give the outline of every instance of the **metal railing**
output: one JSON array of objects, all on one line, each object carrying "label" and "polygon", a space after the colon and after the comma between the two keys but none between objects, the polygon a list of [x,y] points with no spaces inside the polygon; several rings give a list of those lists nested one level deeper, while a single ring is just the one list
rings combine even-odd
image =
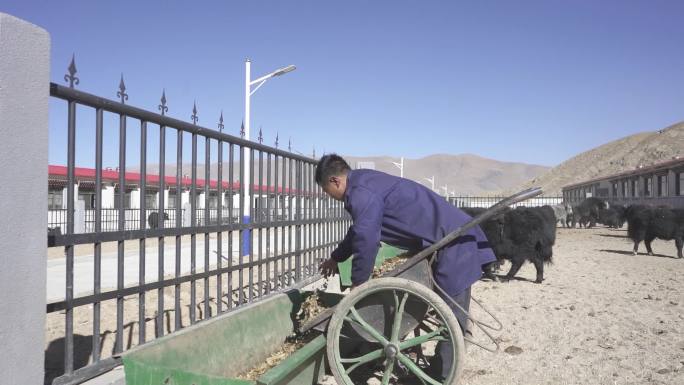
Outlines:
[{"label": "metal railing", "polygon": [[[456,197],[449,197],[449,202],[458,207],[477,207],[488,208],[506,198],[502,196],[458,196]],[[527,207],[534,207],[548,205],[556,205],[563,202],[563,197],[559,196],[543,196],[539,197],[535,197],[512,205],[512,207],[524,206]]]},{"label": "metal railing", "polygon": [[[45,368],[53,384],[74,384],[82,382],[119,364],[118,355],[130,348],[307,281],[317,276],[317,267],[343,237],[351,221],[340,203],[331,199],[314,183],[315,160],[225,134],[219,131],[197,125],[197,110],[193,109],[192,124],[168,117],[165,95],[158,107],[160,114],[127,105],[128,96],[122,77],[117,102],[76,90],[73,86],[78,83],[74,63],[67,76],[70,87],[50,83],[50,95],[67,103],[67,208],[60,234],[49,235],[48,244],[64,247],[63,267],[48,275],[48,287],[56,279],[60,288],[47,293],[58,296],[47,304],[48,325],[63,325],[48,328],[48,338],[55,342],[63,368]],[[184,172],[190,172],[190,225],[182,226],[181,194],[175,196],[175,209],[146,209],[144,200],[138,210],[102,209],[102,190],[96,189],[94,210],[88,211],[85,233],[74,232],[74,201],[77,106],[79,113],[88,108],[94,112],[94,121],[86,122],[94,131],[95,186],[102,186],[103,154],[103,114],[118,118],[118,170],[127,170],[127,136],[133,131],[130,122],[139,123],[140,196],[145,196],[148,182],[146,175],[148,148],[158,149],[159,181],[154,187],[160,191],[165,189],[166,152],[175,151],[176,191],[181,191]],[[228,181],[239,185],[239,210],[210,210],[209,205],[209,183],[204,183],[205,208],[198,210],[196,197],[199,192],[197,169],[199,143],[204,143],[204,164],[217,167],[217,195],[222,195],[224,173],[227,169]],[[266,207],[248,222],[242,217],[246,195],[254,202],[255,186],[267,189],[275,199],[267,200]],[[159,228],[151,228],[146,223],[150,212],[169,215],[169,221],[159,221]],[[150,127],[159,130],[158,143],[147,143]],[[167,147],[166,131],[175,132],[176,144]],[[249,162],[252,172],[247,181],[241,166]],[[191,152],[184,148],[183,139],[191,137]],[[116,196],[120,208],[125,200],[122,189]],[[121,171],[117,185],[126,185],[125,173]],[[187,160],[185,152],[190,152],[191,170],[182,162]],[[210,181],[210,166],[205,168],[204,181]],[[164,196],[160,193],[158,205],[164,208]],[[233,197],[230,193],[226,206],[233,207]],[[77,253],[79,269],[74,268]],[[244,149],[250,149],[248,160]],[[80,153],[90,150],[78,148]]]}]

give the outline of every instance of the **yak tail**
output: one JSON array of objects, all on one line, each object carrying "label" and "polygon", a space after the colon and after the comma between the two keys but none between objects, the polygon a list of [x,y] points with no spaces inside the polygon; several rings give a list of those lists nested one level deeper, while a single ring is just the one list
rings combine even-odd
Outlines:
[{"label": "yak tail", "polygon": [[543,243],[545,242],[538,241],[535,246],[535,250],[544,263],[550,263],[552,262],[553,250],[552,245],[547,245]]}]

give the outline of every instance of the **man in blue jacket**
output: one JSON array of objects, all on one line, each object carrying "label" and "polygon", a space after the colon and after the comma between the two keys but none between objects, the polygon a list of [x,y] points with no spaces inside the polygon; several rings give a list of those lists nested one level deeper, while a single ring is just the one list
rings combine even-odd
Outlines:
[{"label": "man in blue jacket", "polygon": [[[326,277],[337,272],[337,263],[342,262],[354,255],[352,262],[352,288],[364,283],[370,278],[381,241],[400,248],[415,251],[428,247],[470,220],[469,216],[426,187],[413,181],[373,170],[352,170],[343,158],[335,154],[322,156],[317,165],[315,179],[324,191],[334,199],[344,202],[345,209],[350,213],[353,222],[344,239],[332,253],[330,258],[321,264],[321,271]],[[469,309],[471,285],[482,277],[482,265],[496,260],[484,234],[479,227],[474,227],[447,247],[439,251],[437,260],[433,267],[434,281],[441,287],[465,310]],[[449,373],[451,360],[451,347],[441,343],[436,354],[446,365],[438,364],[444,378]],[[450,302],[446,301],[454,312],[463,331],[468,317]]]}]

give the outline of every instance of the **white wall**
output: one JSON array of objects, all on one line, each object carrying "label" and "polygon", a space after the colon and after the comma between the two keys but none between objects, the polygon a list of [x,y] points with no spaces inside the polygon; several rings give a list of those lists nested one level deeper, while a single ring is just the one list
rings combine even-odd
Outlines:
[{"label": "white wall", "polygon": [[0,361],[1,383],[6,384],[42,384],[44,375],[45,311],[47,236],[47,219],[46,215],[48,164],[48,107],[50,72],[50,36],[45,30],[9,15],[0,13],[0,138],[0,178],[13,183],[0,183],[0,196],[14,199],[0,199],[0,211],[3,215],[0,225],[0,248],[2,252],[2,267],[0,271],[0,308],[2,312],[2,321],[0,325],[0,345],[5,353]]}]

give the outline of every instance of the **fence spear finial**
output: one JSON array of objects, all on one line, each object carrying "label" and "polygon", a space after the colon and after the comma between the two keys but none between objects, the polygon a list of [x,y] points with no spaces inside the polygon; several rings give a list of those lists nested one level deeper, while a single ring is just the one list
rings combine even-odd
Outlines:
[{"label": "fence spear finial", "polygon": [[124,104],[127,99],[128,101],[128,94],[124,91],[126,91],[126,87],[124,82],[123,73],[121,73],[121,75],[119,87],[119,91],[117,91],[117,97],[121,98],[121,103]]},{"label": "fence spear finial", "polygon": [[221,131],[225,128],[224,127],[223,120],[224,122],[223,116],[223,112],[221,109],[221,112],[218,125],[219,132],[223,132]]},{"label": "fence spear finial", "polygon": [[72,59],[69,66],[68,65],[68,70],[69,74],[65,74],[64,78],[65,82],[69,82],[69,87],[74,89],[74,85],[78,85],[79,83],[79,78],[74,75],[77,73],[77,69],[75,63],[75,54],[72,54]]},{"label": "fence spear finial", "polygon": [[165,94],[165,89],[163,89],[163,92],[160,100],[162,104],[158,105],[158,109],[161,111],[161,115],[165,115],[166,112],[168,112],[168,108],[166,105],[167,100]]},{"label": "fence spear finial", "polygon": [[194,101],[193,108],[193,115],[192,113],[191,118],[193,122],[196,126],[198,119],[197,112],[196,101]]}]

